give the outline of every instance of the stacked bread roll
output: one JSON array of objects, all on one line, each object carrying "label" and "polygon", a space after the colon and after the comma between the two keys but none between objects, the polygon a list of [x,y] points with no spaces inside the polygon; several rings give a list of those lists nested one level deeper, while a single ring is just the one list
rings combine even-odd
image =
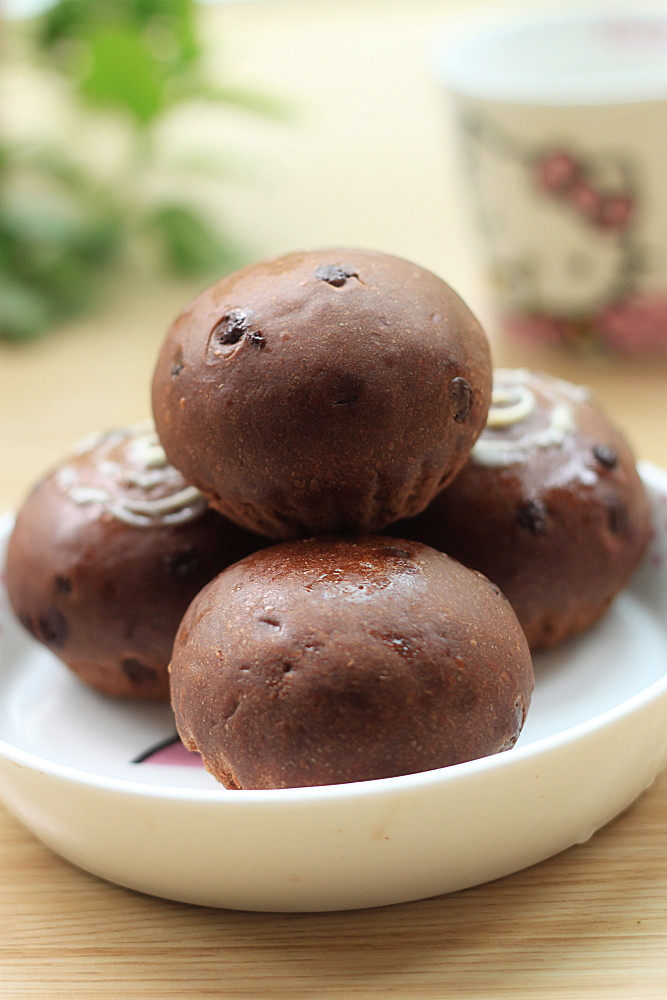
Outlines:
[{"label": "stacked bread roll", "polygon": [[488,342],[477,320],[453,290],[436,276],[402,259],[358,250],[336,249],[290,255],[243,269],[217,283],[188,305],[170,328],[152,380],[155,427],[114,432],[86,445],[37,486],[20,512],[8,552],[9,597],[21,621],[86,681],[107,694],[165,698],[169,687],[179,733],[217,779],[230,788],[277,788],[375,779],[446,766],[512,748],[520,733],[530,702],[534,676],[529,649],[555,644],[598,619],[641,558],[649,531],[646,499],[628,445],[582,390],[544,375],[498,371],[493,392]]}]

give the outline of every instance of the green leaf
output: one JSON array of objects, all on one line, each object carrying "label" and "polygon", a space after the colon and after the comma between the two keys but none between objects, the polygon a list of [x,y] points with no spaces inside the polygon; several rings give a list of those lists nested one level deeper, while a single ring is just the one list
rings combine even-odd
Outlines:
[{"label": "green leaf", "polygon": [[195,29],[195,5],[193,0],[58,0],[47,8],[37,21],[37,41],[40,47],[47,51],[65,42],[80,41],[87,39],[91,30],[100,25],[123,25],[137,32],[148,31],[158,34],[161,29],[172,37],[179,61],[186,63],[195,59],[200,52]]},{"label": "green leaf", "polygon": [[67,39],[80,36],[83,28],[89,24],[91,18],[93,4],[83,0],[59,0],[44,12],[37,22],[37,40],[40,47],[47,49]]},{"label": "green leaf", "polygon": [[59,316],[68,316],[78,312],[90,302],[94,289],[97,268],[90,261],[71,255],[54,255],[41,262],[38,278],[40,286],[50,297]]},{"label": "green leaf", "polygon": [[102,263],[111,257],[118,244],[119,234],[117,221],[83,204],[78,206],[69,196],[62,198],[57,190],[26,198],[6,193],[0,204],[0,336],[6,339],[23,340],[41,335],[57,320],[78,312],[89,302]]},{"label": "green leaf", "polygon": [[15,198],[0,204],[0,231],[6,238],[22,245],[28,250],[46,246],[55,247],[60,251],[69,252],[98,261],[108,260],[114,254],[119,238],[119,224],[113,216],[96,213],[85,205],[68,205],[54,197],[33,197],[29,200]]},{"label": "green leaf", "polygon": [[241,87],[228,84],[217,87],[218,99],[227,105],[234,106],[247,111],[273,119],[287,121],[293,118],[295,111],[293,104],[275,95],[245,87]]},{"label": "green leaf", "polygon": [[34,338],[43,335],[56,317],[57,309],[47,293],[31,287],[9,275],[0,272],[0,336],[12,340],[24,340]]},{"label": "green leaf", "polygon": [[[198,5],[192,0],[55,0],[35,22],[35,38],[46,60],[68,81],[80,111],[99,109],[129,118],[134,150],[128,177],[112,185],[58,151],[25,146],[19,149],[0,143],[0,287],[0,336],[20,338],[38,335],[46,325],[85,306],[105,264],[130,237],[150,235],[169,267],[185,276],[237,266],[240,255],[202,211],[186,204],[168,203],[146,206],[143,182],[155,156],[151,126],[175,105],[187,101],[206,101],[279,120],[291,119],[293,108],[288,102],[249,87],[210,84],[202,76],[202,47]],[[229,174],[231,161],[204,162],[201,158],[189,167],[217,176],[221,169]],[[245,168],[237,172],[247,180]]]},{"label": "green leaf", "polygon": [[274,120],[287,122],[295,118],[295,108],[293,103],[271,94],[242,86],[210,84],[204,81],[187,80],[171,82],[167,91],[169,103],[173,104],[194,101],[204,101],[238,108]]},{"label": "green leaf", "polygon": [[201,53],[201,47],[197,38],[196,27],[196,6],[192,0],[151,0],[154,22],[164,26],[176,42],[179,62],[186,64],[191,64],[197,61]]},{"label": "green leaf", "polygon": [[23,145],[13,147],[11,155],[14,166],[23,168],[28,172],[36,174],[59,185],[70,193],[76,194],[77,200],[92,198],[103,199],[108,196],[108,190],[85,169],[66,157],[57,149],[39,144]]},{"label": "green leaf", "polygon": [[126,112],[139,123],[145,125],[158,116],[165,107],[163,69],[149,50],[143,37],[130,29],[121,27],[101,26],[90,39],[88,58],[82,61],[82,72],[78,81],[79,91],[89,102],[100,107],[112,108]]},{"label": "green leaf", "polygon": [[192,149],[187,151],[166,152],[161,158],[160,163],[161,170],[169,173],[184,174],[190,177],[204,177],[216,180],[227,180],[243,184],[255,181],[262,175],[255,163],[249,163],[242,155],[236,156],[229,153],[223,154],[218,151]]},{"label": "green leaf", "polygon": [[157,237],[161,244],[167,264],[175,271],[182,274],[195,274],[208,272],[220,267],[233,265],[237,254],[223,239],[201,214],[191,207],[177,204],[165,204],[156,209],[148,219],[147,226]]}]

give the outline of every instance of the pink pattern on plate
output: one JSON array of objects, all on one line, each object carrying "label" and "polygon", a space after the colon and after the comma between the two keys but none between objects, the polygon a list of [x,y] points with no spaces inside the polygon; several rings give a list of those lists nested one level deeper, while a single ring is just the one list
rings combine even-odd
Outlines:
[{"label": "pink pattern on plate", "polygon": [[147,763],[155,765],[176,766],[203,767],[203,762],[199,754],[186,749],[177,736],[166,742],[156,745],[154,749],[149,749],[146,755],[141,755],[133,762],[143,764]]}]

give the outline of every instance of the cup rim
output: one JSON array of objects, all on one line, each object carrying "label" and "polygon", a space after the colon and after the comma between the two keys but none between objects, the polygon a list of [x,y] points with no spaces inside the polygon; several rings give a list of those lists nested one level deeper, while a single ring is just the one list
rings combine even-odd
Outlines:
[{"label": "cup rim", "polygon": [[[442,83],[454,93],[487,101],[527,105],[607,105],[641,103],[667,99],[667,13],[663,6],[643,5],[641,8],[623,6],[601,11],[580,11],[572,10],[538,16],[527,16],[481,23],[459,30],[456,37],[435,53],[435,70]],[[533,34],[537,37],[564,28],[571,32],[599,25],[610,29],[614,24],[644,26],[665,44],[656,47],[656,56],[638,71],[636,64],[630,71],[598,73],[571,70],[548,74],[532,67],[522,67],[507,62],[502,66],[502,52],[490,60],[494,45]]]}]

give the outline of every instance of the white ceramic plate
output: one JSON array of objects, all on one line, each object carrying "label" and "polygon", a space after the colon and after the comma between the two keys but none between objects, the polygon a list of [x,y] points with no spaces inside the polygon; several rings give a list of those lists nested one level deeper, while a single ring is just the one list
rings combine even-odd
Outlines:
[{"label": "white ceramic plate", "polygon": [[[602,622],[580,638],[536,659],[536,690],[524,731],[515,749],[497,756],[426,773],[362,783],[293,790],[230,792],[220,787],[178,743],[155,749],[176,732],[167,706],[139,706],[110,701],[82,686],[52,655],[26,636],[10,615],[4,590],[0,587],[0,788],[8,806],[34,833],[63,857],[99,876],[143,892],[198,904],[258,910],[324,910],[373,906],[426,897],[471,886],[520,870],[586,839],[625,808],[654,780],[667,758],[667,473],[646,465],[642,471],[654,505],[655,536],[642,568]],[[0,523],[0,548],[4,547],[12,522],[8,515]]]}]

